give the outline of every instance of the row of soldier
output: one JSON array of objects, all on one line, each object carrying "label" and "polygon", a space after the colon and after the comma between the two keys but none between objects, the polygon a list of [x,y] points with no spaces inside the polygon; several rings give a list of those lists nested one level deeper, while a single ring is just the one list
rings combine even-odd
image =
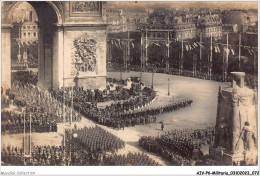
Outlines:
[{"label": "row of soldier", "polygon": [[77,152],[72,152],[71,157],[66,157],[65,149],[61,146],[54,146],[46,145],[44,146],[33,146],[31,156],[24,157],[24,153],[23,148],[6,146],[2,148],[2,154],[1,159],[2,165],[7,166],[62,166],[66,165],[79,166],[124,166],[128,165],[135,166],[159,166],[159,164],[150,158],[146,154],[140,153],[128,153],[127,155],[109,154],[105,154],[98,158],[93,158],[94,153],[86,152],[83,147],[80,151],[78,148]]},{"label": "row of soldier", "polygon": [[7,148],[3,148],[2,151],[2,164],[5,165],[12,165],[17,166],[21,165],[36,166],[48,166],[46,165],[57,166],[63,165],[65,164],[64,157],[64,151],[63,147],[59,146],[52,146],[46,145],[44,146],[33,146],[31,153],[31,156],[27,157],[24,157],[24,152],[23,148],[13,147],[8,146]]},{"label": "row of soldier", "polygon": [[53,120],[57,122],[69,122],[70,120],[75,121],[80,121],[82,117],[76,111],[54,98],[52,96],[48,91],[42,91],[33,85],[27,84],[23,85],[18,83],[13,85],[11,91],[16,93],[15,94],[14,100],[18,99],[26,102],[26,109],[27,109],[32,112],[36,112],[50,116],[51,115]]},{"label": "row of soldier", "polygon": [[83,144],[85,150],[96,153],[104,153],[108,151],[112,152],[113,153],[117,151],[125,146],[125,144],[122,140],[110,133],[104,130],[100,127],[98,126],[94,126],[96,127],[88,127],[90,128],[85,127],[81,129],[76,129],[68,130],[66,131],[67,135],[67,139],[69,136],[70,142],[78,144]]},{"label": "row of soldier", "polygon": [[[123,127],[133,126],[141,124],[155,123],[156,121],[156,115],[166,112],[178,110],[185,107],[190,106],[192,102],[192,100],[184,100],[176,102],[175,103],[160,107],[148,109],[144,109],[136,112],[137,111],[130,111],[130,108],[126,110],[128,110],[129,111],[124,111],[125,105],[121,103],[112,104],[111,106],[108,106],[104,109],[98,108],[94,106],[92,106],[87,102],[86,102],[79,98],[81,97],[77,97],[78,101],[73,101],[74,109],[76,110],[85,116],[101,124],[115,128],[120,129],[125,128]],[[52,93],[54,97],[61,101],[62,99],[61,94],[56,94],[54,90]],[[147,99],[150,100],[152,99]]]},{"label": "row of soldier", "polygon": [[31,132],[36,132],[40,133],[49,132],[57,132],[57,124],[52,118],[52,116],[43,115],[41,114],[24,112],[23,114],[15,113],[17,112],[6,111],[2,111],[2,119],[1,128],[2,134],[7,134],[5,133],[14,134],[26,132],[29,132],[31,128]]},{"label": "row of soldier", "polygon": [[117,166],[123,166],[127,165],[132,166],[159,166],[158,162],[156,162],[148,157],[149,156],[143,153],[131,153],[131,152],[126,155],[119,155],[115,154],[105,158],[104,160],[104,164],[102,165]]},{"label": "row of soldier", "polygon": [[159,142],[156,137],[148,136],[142,136],[139,140],[139,146],[147,150],[148,151],[155,153],[161,156],[165,159],[171,163],[171,165],[193,165],[191,158],[181,156],[178,152],[172,150],[160,143]]},{"label": "row of soldier", "polygon": [[180,162],[184,162],[191,161],[193,154],[194,150],[196,149],[201,153],[200,148],[201,150],[202,145],[211,144],[213,143],[214,139],[214,128],[212,127],[208,127],[204,129],[190,129],[174,130],[166,132],[162,135],[158,137],[146,136],[141,137],[139,141],[139,145],[144,148],[155,153],[162,155],[168,156],[168,158],[172,158],[173,156],[176,160],[176,157],[180,159],[181,158],[182,159],[177,161]]}]

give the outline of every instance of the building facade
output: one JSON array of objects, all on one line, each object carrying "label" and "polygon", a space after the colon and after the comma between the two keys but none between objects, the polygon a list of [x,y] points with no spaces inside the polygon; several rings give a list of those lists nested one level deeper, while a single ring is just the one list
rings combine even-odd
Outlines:
[{"label": "building facade", "polygon": [[222,24],[222,32],[227,33],[237,33],[238,31],[238,29],[237,24]]},{"label": "building facade", "polygon": [[202,36],[203,37],[210,37],[212,34],[212,37],[219,38],[223,37],[222,36],[222,19],[216,14],[213,15],[209,14],[211,15],[206,15],[198,18],[197,25],[197,35],[199,36],[201,32]]},{"label": "building facade", "polygon": [[38,25],[36,23],[28,22],[24,22],[21,27],[21,41],[33,41],[38,40]]}]

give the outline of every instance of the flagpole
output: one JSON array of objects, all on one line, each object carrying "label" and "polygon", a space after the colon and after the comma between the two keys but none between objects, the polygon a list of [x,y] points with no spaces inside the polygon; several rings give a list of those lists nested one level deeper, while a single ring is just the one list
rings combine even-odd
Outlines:
[{"label": "flagpole", "polygon": [[148,42],[147,29],[146,32],[146,47],[145,45],[146,51],[146,56],[145,61],[148,62]]},{"label": "flagpole", "polygon": [[23,143],[24,157],[24,166],[25,164],[25,111],[24,114],[24,138]]},{"label": "flagpole", "polygon": [[228,32],[227,34],[227,48],[226,55],[225,68],[225,76],[224,74],[225,77],[224,78],[226,82],[226,78],[228,69],[228,57],[229,53],[228,44]]},{"label": "flagpole", "polygon": [[141,69],[143,66],[142,67],[143,63],[142,65],[143,59],[143,42],[142,33],[142,29],[141,31],[141,48],[140,46],[141,50],[141,60],[140,58],[141,62]]},{"label": "flagpole", "polygon": [[181,52],[182,50],[181,55],[181,69],[180,67],[181,71],[180,69],[182,75],[183,60],[183,31],[181,31],[181,38],[182,44],[182,48]]},{"label": "flagpole", "polygon": [[[63,108],[62,112],[63,120],[64,126],[65,124],[65,87],[64,78],[65,80],[64,73],[64,60],[63,62],[63,84],[62,82],[63,86]],[[65,141],[66,131],[64,127],[64,151],[63,149],[64,157],[64,167],[66,163],[65,164],[66,156],[65,151],[66,153],[65,148]],[[64,46],[65,48],[64,42],[64,37],[65,39],[64,34],[65,30],[64,32],[64,27],[62,28],[63,30],[63,60],[64,58]]]},{"label": "flagpole", "polygon": [[210,66],[209,64],[210,68],[210,79],[211,81],[212,67],[212,32],[211,34],[211,39],[210,52]]},{"label": "flagpole", "polygon": [[169,50],[170,44],[169,46],[170,40],[169,42],[170,38],[170,35],[169,37],[170,33],[168,29],[168,41],[167,45],[168,43],[167,48],[167,60],[168,58],[167,62],[167,66],[166,66],[169,71],[170,60],[169,62],[169,53],[170,55]]},{"label": "flagpole", "polygon": [[238,65],[239,63],[238,68],[239,72],[240,71],[240,67],[241,53],[241,33],[239,33],[239,59],[238,57],[239,61]]},{"label": "flagpole", "polygon": [[130,56],[130,51],[131,53],[130,48],[130,32],[128,29],[128,48],[127,57],[126,70],[127,71],[128,64]]},{"label": "flagpole", "polygon": [[202,33],[200,33],[200,72],[201,74],[202,62],[202,45],[201,47],[202,41]]},{"label": "flagpole", "polygon": [[30,115],[30,158],[31,156],[32,151],[31,153],[32,146],[31,137],[31,112]]},{"label": "flagpole", "polygon": [[72,86],[71,95],[72,102],[71,107],[71,114],[70,121],[70,125],[72,125],[72,121],[73,111],[73,88]]}]

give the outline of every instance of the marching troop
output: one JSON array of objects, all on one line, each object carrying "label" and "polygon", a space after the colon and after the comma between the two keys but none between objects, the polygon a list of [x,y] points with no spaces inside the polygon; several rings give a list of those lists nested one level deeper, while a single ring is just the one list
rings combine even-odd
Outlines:
[{"label": "marching troop", "polygon": [[205,129],[198,129],[192,130],[194,129],[173,130],[165,133],[159,137],[146,136],[142,136],[139,140],[139,144],[142,148],[160,155],[164,158],[168,160],[175,165],[194,165],[193,157],[193,153],[196,148],[199,152],[201,156],[201,150],[202,145],[212,144],[214,140],[214,127],[209,127]]},{"label": "marching troop", "polygon": [[156,123],[157,115],[161,113],[165,113],[167,112],[174,111],[190,106],[193,101],[188,99],[179,101],[172,104],[167,105],[154,108],[143,108],[148,104],[154,99],[156,95],[155,92],[148,88],[144,88],[143,96],[138,96],[125,101],[114,103],[104,108],[98,108],[96,104],[92,102],[87,102],[84,96],[76,96],[76,94],[72,96],[65,96],[68,98],[64,98],[63,94],[67,95],[77,92],[70,88],[66,88],[58,91],[51,90],[51,94],[55,99],[65,103],[66,105],[71,106],[73,101],[73,105],[74,109],[83,115],[103,125],[111,127],[119,130],[129,126],[142,125],[152,123]]},{"label": "marching troop", "polygon": [[159,166],[158,162],[156,162],[148,157],[149,156],[143,153],[131,153],[131,152],[126,155],[119,155],[115,154],[107,157],[104,159],[104,161],[103,165],[116,166],[127,166],[125,165],[132,166]]}]

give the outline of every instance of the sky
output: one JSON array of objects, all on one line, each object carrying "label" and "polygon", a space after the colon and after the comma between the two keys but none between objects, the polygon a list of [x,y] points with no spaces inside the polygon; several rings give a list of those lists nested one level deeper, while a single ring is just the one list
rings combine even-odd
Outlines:
[{"label": "sky", "polygon": [[210,8],[219,8],[224,9],[222,8],[231,9],[237,8],[244,9],[257,9],[258,6],[257,1],[129,1],[122,2],[109,1],[108,3],[108,7],[112,7],[117,8],[124,9],[127,11],[142,11],[145,9],[167,8],[178,8],[180,9],[193,7]]}]

